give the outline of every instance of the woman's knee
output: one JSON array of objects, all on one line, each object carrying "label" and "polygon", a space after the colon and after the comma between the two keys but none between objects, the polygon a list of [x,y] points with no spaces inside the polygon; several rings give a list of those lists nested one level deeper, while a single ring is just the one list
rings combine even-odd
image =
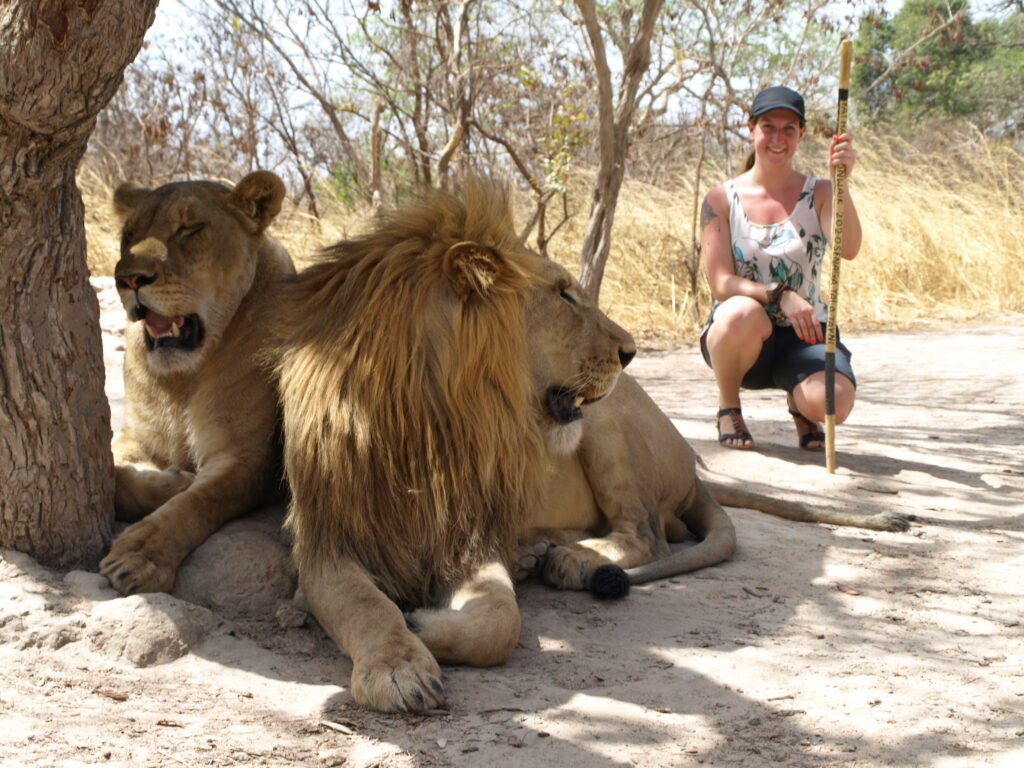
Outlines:
[{"label": "woman's knee", "polygon": [[753,299],[743,296],[736,296],[728,299],[716,308],[713,322],[709,334],[709,342],[725,339],[734,340],[749,340],[763,343],[771,333],[771,322],[762,305]]},{"label": "woman's knee", "polygon": [[[825,410],[825,377],[824,372],[816,372],[803,380],[793,389],[794,399],[799,409],[806,418],[819,422],[824,420]],[[835,419],[837,424],[841,424],[847,419],[853,408],[855,400],[856,388],[851,380],[841,373],[837,373],[835,379]]]},{"label": "woman's knee", "polygon": [[835,401],[835,415],[837,424],[841,424],[847,419],[853,408],[856,394],[856,389],[852,382],[845,376],[841,374],[836,374]]}]

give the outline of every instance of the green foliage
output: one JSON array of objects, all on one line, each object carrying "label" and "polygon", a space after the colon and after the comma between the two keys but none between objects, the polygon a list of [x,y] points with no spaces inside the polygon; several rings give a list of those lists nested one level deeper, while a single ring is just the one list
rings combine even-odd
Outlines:
[{"label": "green foliage", "polygon": [[996,135],[1020,137],[1024,132],[1024,100],[1021,93],[1024,82],[1024,10],[1019,10],[1002,21],[986,20],[979,25],[981,43],[987,55],[975,62],[968,72],[964,88],[973,91],[976,104],[976,120]]},{"label": "green foliage", "polygon": [[346,208],[350,208],[362,201],[358,189],[358,176],[343,160],[336,165],[327,169],[326,176],[326,184],[333,198],[341,202]]},{"label": "green foliage", "polygon": [[[544,172],[544,188],[561,193],[568,193],[572,177],[573,159],[585,142],[584,128],[588,117],[584,108],[567,100],[556,105],[547,133],[539,142],[541,149],[540,164]],[[572,89],[566,87],[564,96],[570,96]]]},{"label": "green foliage", "polygon": [[1020,96],[1021,74],[1024,69],[1024,50],[1019,43],[1024,35],[1024,12],[1015,11],[1002,18],[991,18],[975,24],[965,0],[908,0],[891,19],[882,11],[864,16],[855,43],[855,67],[853,77],[857,99],[872,120],[891,124],[900,130],[912,130],[924,119],[967,119],[994,136],[1019,136],[1024,125]]}]

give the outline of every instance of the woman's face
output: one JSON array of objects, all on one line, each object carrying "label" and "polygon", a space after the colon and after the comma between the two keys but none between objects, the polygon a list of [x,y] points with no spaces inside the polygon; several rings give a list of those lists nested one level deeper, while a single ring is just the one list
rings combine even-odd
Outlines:
[{"label": "woman's face", "polygon": [[753,122],[748,122],[748,127],[754,142],[755,153],[759,162],[770,164],[788,164],[796,153],[798,145],[805,131],[800,125],[799,117],[793,112],[787,109],[780,108],[768,112],[760,116]]}]

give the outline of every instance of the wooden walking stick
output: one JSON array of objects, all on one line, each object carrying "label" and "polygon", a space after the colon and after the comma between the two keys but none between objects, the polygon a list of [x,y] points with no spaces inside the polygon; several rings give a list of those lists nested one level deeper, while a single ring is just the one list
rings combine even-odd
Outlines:
[{"label": "wooden walking stick", "polygon": [[[826,465],[828,473],[834,473],[836,465],[835,444],[835,355],[837,339],[836,316],[837,318],[842,242],[842,233],[846,166],[839,163],[834,172],[832,218],[831,266],[825,348],[825,423]],[[845,38],[840,44],[840,65],[836,132],[838,136],[845,133],[847,114],[852,55],[852,42]]]}]

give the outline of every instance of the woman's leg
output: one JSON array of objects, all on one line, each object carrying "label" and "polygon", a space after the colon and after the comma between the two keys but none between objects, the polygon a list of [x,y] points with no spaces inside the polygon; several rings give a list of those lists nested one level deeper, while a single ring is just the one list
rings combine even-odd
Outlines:
[{"label": "woman's leg", "polygon": [[[797,410],[806,421],[802,424],[800,419],[795,417],[798,433],[801,438],[806,434],[821,431],[817,423],[825,420],[825,375],[823,371],[812,374],[795,386],[789,400],[790,410]],[[848,377],[837,371],[835,378],[835,421],[837,425],[844,422],[852,410],[855,401],[856,387]],[[824,441],[809,441],[804,447],[813,450],[821,450],[824,446]]]},{"label": "woman's leg", "polygon": [[[740,408],[740,387],[744,376],[756,362],[765,341],[771,336],[772,330],[771,322],[762,305],[749,297],[737,296],[727,300],[716,308],[713,322],[707,334],[707,346],[719,391],[719,409]],[[735,433],[734,420],[729,413],[719,418],[719,433]],[[750,448],[754,446],[752,438],[745,436],[722,442],[729,447]]]}]

